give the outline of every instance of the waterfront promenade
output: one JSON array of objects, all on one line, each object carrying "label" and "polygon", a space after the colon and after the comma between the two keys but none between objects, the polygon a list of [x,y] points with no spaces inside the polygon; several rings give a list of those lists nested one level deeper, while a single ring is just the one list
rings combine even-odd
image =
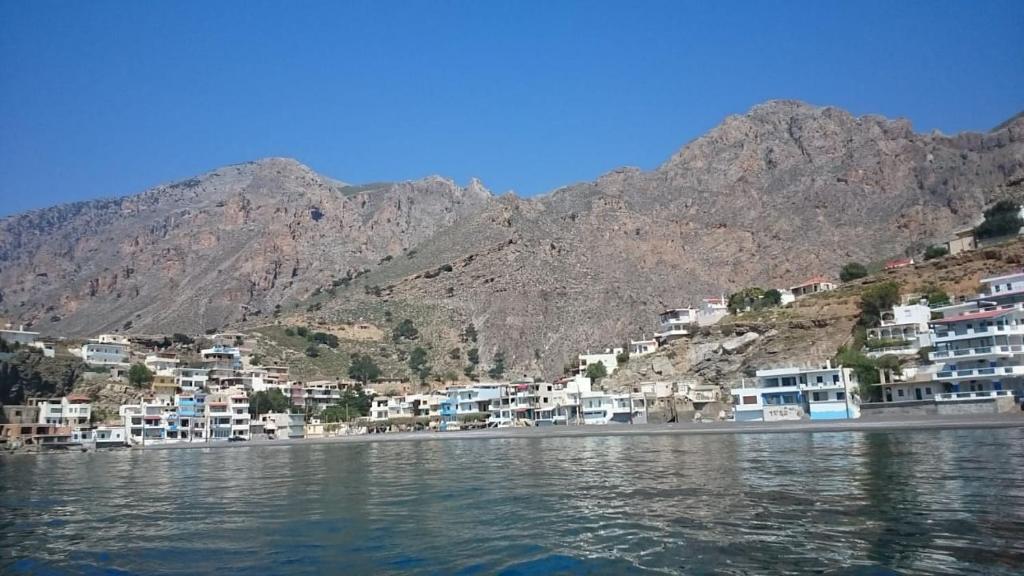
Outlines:
[{"label": "waterfront promenade", "polygon": [[436,440],[520,438],[549,438],[660,435],[697,435],[829,432],[855,432],[1006,428],[1024,427],[1024,413],[917,417],[899,416],[852,420],[817,421],[743,422],[720,422],[587,426],[556,426],[484,429],[480,430],[439,432],[429,431],[368,434],[302,439],[254,440],[243,442],[219,442],[171,443],[146,446],[146,450],[223,448],[379,442],[402,442]]}]

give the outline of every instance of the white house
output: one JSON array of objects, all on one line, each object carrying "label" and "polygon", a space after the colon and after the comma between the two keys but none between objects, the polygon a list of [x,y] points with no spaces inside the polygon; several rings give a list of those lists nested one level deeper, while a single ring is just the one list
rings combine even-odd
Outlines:
[{"label": "white house", "polygon": [[664,343],[671,340],[690,335],[698,322],[699,311],[694,308],[678,308],[667,310],[659,314],[659,321],[660,331],[655,335],[658,340]]},{"label": "white house", "polygon": [[788,289],[793,295],[795,299],[800,297],[816,293],[834,290],[837,286],[828,279],[822,276],[814,276],[795,286]]},{"label": "white house", "polygon": [[11,324],[7,324],[4,329],[0,330],[0,339],[10,344],[30,345],[41,335],[37,332],[25,331],[23,324],[16,331]]},{"label": "white house", "polygon": [[728,315],[728,299],[724,296],[712,297],[703,299],[701,305],[698,315],[698,325],[703,326],[713,325]]},{"label": "white house", "polygon": [[35,400],[34,402],[39,408],[38,423],[64,427],[84,426],[90,424],[91,414],[91,402],[88,396],[80,394],[72,394],[58,399]]},{"label": "white house", "polygon": [[153,372],[164,371],[169,371],[177,369],[180,363],[177,353],[168,351],[157,351],[147,355],[144,361],[145,366]]},{"label": "white house", "polygon": [[630,357],[635,357],[642,356],[653,353],[659,348],[658,341],[655,339],[641,339],[643,340],[630,341]]},{"label": "white house", "polygon": [[578,369],[580,374],[585,374],[589,365],[600,363],[604,365],[608,375],[610,375],[617,369],[618,365],[617,356],[623,352],[623,348],[606,348],[603,352],[597,353],[588,353],[578,355],[579,364]]},{"label": "white house", "polygon": [[931,345],[931,334],[929,326],[932,309],[924,303],[895,306],[890,310],[883,313],[879,326],[867,330],[867,340],[865,345],[868,356],[875,358],[885,355],[893,355],[908,356],[916,354],[921,348]]},{"label": "white house", "polygon": [[105,334],[89,340],[81,347],[81,354],[84,361],[88,364],[95,366],[126,366],[129,362],[131,347],[126,337],[118,335],[109,335]]}]

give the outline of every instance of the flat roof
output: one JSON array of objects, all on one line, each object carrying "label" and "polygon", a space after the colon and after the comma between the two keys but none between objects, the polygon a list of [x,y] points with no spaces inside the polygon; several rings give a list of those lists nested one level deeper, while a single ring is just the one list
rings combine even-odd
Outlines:
[{"label": "flat roof", "polygon": [[1015,278],[1024,276],[1024,270],[1019,272],[1014,273],[993,277],[989,278],[985,278],[980,281],[983,283],[988,283],[995,282],[1011,278]]}]

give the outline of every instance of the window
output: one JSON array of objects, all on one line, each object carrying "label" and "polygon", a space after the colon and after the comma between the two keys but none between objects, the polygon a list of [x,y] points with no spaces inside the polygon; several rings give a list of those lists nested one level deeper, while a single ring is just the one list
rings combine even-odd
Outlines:
[{"label": "window", "polygon": [[832,376],[832,380],[834,384],[840,383],[839,382],[839,375],[837,374],[833,374]]},{"label": "window", "polygon": [[839,391],[841,392],[836,392],[836,400],[841,400],[839,401],[845,400],[846,396],[845,392]]},{"label": "window", "polygon": [[930,387],[926,387],[925,389],[925,393],[928,395],[932,395],[932,390]]},{"label": "window", "polygon": [[818,375],[816,378],[816,382],[819,384],[821,384],[825,381],[824,380],[822,375]]},{"label": "window", "polygon": [[902,389],[898,389],[897,392],[897,396],[899,397],[903,397],[904,395],[904,390]]},{"label": "window", "polygon": [[812,395],[812,400],[815,401],[820,401],[820,393],[818,392],[813,392]]},{"label": "window", "polygon": [[757,400],[756,396],[744,396],[743,399],[743,404],[747,405],[752,404],[757,404]]}]

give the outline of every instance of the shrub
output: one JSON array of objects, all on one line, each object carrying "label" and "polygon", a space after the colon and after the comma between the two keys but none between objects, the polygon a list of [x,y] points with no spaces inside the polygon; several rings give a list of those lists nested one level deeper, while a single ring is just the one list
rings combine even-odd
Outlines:
[{"label": "shrub", "polygon": [[488,374],[491,378],[496,380],[502,378],[506,370],[505,363],[505,356],[503,352],[499,351],[495,353],[495,354],[492,360],[492,366],[488,372]]},{"label": "shrub", "polygon": [[331,348],[337,348],[339,345],[339,340],[336,335],[322,332],[315,332],[310,337],[312,341],[326,345]]},{"label": "shrub", "polygon": [[900,289],[898,284],[894,282],[885,282],[868,287],[862,292],[859,306],[861,311],[860,324],[867,327],[876,326],[880,321],[882,313],[899,303]]},{"label": "shrub", "polygon": [[366,355],[357,355],[353,357],[348,370],[349,377],[365,385],[369,382],[375,380],[380,377],[381,373],[380,369],[370,356]]},{"label": "shrub", "polygon": [[586,376],[595,382],[607,376],[607,369],[602,362],[595,362],[588,365],[585,372]]},{"label": "shrub", "polygon": [[842,282],[848,282],[858,278],[862,278],[868,275],[866,267],[862,264],[855,262],[845,264],[840,271],[839,277]]},{"label": "shrub", "polygon": [[295,331],[297,335],[301,337],[306,338],[309,336],[309,331],[307,327],[302,326],[298,327],[297,327]]},{"label": "shrub", "polygon": [[312,343],[305,349],[305,354],[309,357],[314,358],[319,356],[319,349],[318,344]]},{"label": "shrub", "polygon": [[944,245],[934,245],[927,247],[924,253],[924,259],[929,260],[942,257],[948,254],[948,248]]},{"label": "shrub", "polygon": [[129,368],[128,379],[133,386],[140,388],[153,381],[153,374],[144,364],[134,364]]},{"label": "shrub", "polygon": [[411,319],[404,319],[393,329],[393,338],[396,342],[400,340],[415,340],[418,336],[418,330]]},{"label": "shrub", "polygon": [[1019,205],[1011,200],[1001,200],[984,212],[985,220],[975,230],[976,237],[980,239],[999,237],[1017,233],[1024,224],[1019,213],[1020,209]]}]

